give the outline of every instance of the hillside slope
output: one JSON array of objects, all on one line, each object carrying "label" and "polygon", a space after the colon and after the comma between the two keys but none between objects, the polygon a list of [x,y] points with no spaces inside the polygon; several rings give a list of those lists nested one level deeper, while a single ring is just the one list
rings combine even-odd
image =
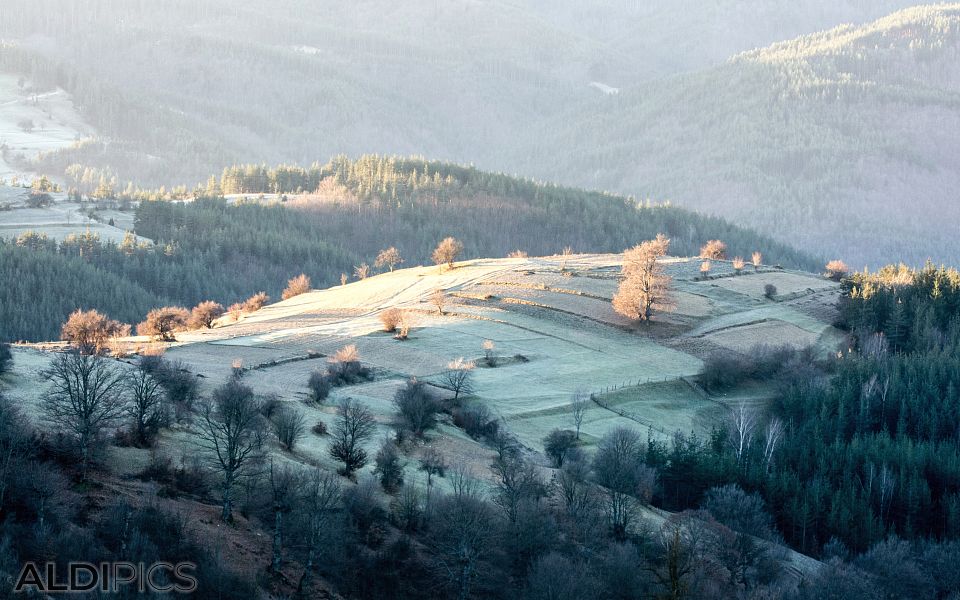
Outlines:
[{"label": "hillside slope", "polygon": [[543,142],[517,160],[530,172],[581,185],[629,191],[638,195],[668,199],[762,229],[796,245],[841,255],[857,267],[891,259],[953,261],[960,259],[954,231],[960,210],[955,200],[960,177],[957,167],[960,149],[960,79],[956,66],[960,60],[960,3],[908,9],[862,27],[847,26],[740,55],[721,67],[622,92],[615,101],[593,104],[593,116],[577,121],[588,110],[583,107],[543,129]]},{"label": "hillside slope", "polygon": [[[237,161],[306,162],[337,153],[414,153],[518,172],[515,166],[501,161],[505,150],[528,147],[538,138],[537,125],[580,102],[602,97],[600,92],[718,64],[732,54],[848,21],[861,22],[905,5],[908,0],[764,2],[762,8],[733,0],[708,3],[670,0],[590,3],[534,0],[416,0],[400,4],[383,0],[347,3],[329,1],[283,0],[266,5],[252,0],[163,1],[78,0],[65,9],[58,0],[6,0],[0,10],[0,69],[31,77],[44,86],[62,86],[74,95],[88,120],[101,131],[101,142],[55,154],[39,164],[50,174],[59,175],[73,162],[103,169],[142,184],[194,183],[207,173]],[[546,156],[536,166],[549,168]]]}]

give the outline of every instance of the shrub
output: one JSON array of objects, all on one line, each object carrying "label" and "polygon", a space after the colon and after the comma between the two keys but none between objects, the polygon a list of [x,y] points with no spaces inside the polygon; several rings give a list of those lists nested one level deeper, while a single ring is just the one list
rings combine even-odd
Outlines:
[{"label": "shrub", "polygon": [[323,436],[328,434],[328,429],[326,424],[322,421],[317,421],[311,429],[314,434],[319,436]]},{"label": "shrub", "polygon": [[289,452],[293,452],[297,443],[301,440],[305,433],[306,429],[306,424],[304,414],[300,411],[290,408],[286,408],[279,411],[274,420],[274,427],[279,443]]},{"label": "shrub", "polygon": [[483,341],[482,346],[485,356],[485,362],[489,367],[494,368],[498,365],[498,358],[495,352],[496,348],[495,343],[491,340],[488,339]]},{"label": "shrub", "polygon": [[746,264],[742,257],[735,257],[732,262],[732,265],[734,269],[736,274],[739,275],[742,271]]},{"label": "shrub", "polygon": [[699,258],[721,260],[726,258],[727,247],[725,243],[719,240],[710,240],[700,248]]},{"label": "shrub", "polygon": [[331,384],[329,379],[326,374],[319,370],[314,370],[311,374],[308,381],[308,386],[310,390],[311,398],[316,402],[320,403],[324,402],[329,395]]},{"label": "shrub", "polygon": [[138,325],[137,334],[153,337],[162,341],[175,341],[175,332],[186,328],[190,314],[184,307],[163,307],[149,311],[146,320]]},{"label": "shrub", "polygon": [[483,438],[492,439],[499,431],[499,422],[495,419],[487,406],[481,403],[477,403],[467,407],[458,408],[453,411],[453,420],[455,425],[461,428],[474,439],[479,439]]},{"label": "shrub", "polygon": [[243,304],[243,312],[255,312],[259,310],[269,302],[270,298],[266,293],[261,291],[248,298]]},{"label": "shrub", "polygon": [[180,412],[188,411],[198,396],[198,379],[186,367],[182,361],[170,362],[159,356],[143,356],[140,360],[140,367],[154,377],[166,391],[168,401],[181,408]]},{"label": "shrub", "polygon": [[277,395],[273,394],[269,394],[264,397],[260,403],[259,407],[259,411],[263,417],[271,420],[283,410],[283,403]]},{"label": "shrub", "polygon": [[394,397],[394,403],[403,426],[418,437],[422,437],[425,432],[436,425],[436,415],[440,409],[440,404],[423,383],[414,379],[409,379],[404,387],[398,389]]},{"label": "shrub", "polygon": [[351,344],[340,349],[329,360],[328,372],[327,376],[332,386],[339,386],[353,384],[363,380],[369,380],[372,376],[370,370],[361,364],[359,353],[355,345]]},{"label": "shrub", "polygon": [[728,351],[717,351],[707,356],[700,374],[700,383],[708,390],[714,391],[731,388],[741,381],[749,371],[749,367],[744,359]]},{"label": "shrub", "polygon": [[83,353],[100,353],[106,348],[110,338],[117,336],[128,335],[130,330],[129,326],[108,318],[95,310],[84,311],[78,309],[69,315],[61,330],[61,339],[69,342],[75,346]]},{"label": "shrub", "polygon": [[518,249],[511,252],[507,255],[507,258],[528,258],[528,252]]},{"label": "shrub", "polygon": [[826,276],[835,281],[839,281],[849,273],[849,267],[841,260],[832,260],[826,264]]},{"label": "shrub", "polygon": [[796,358],[800,355],[799,351],[789,346],[771,346],[762,344],[753,346],[745,355],[738,355],[723,351],[716,352],[707,357],[700,375],[700,382],[707,390],[723,390],[734,386],[746,379],[751,378],[766,380],[781,376],[796,364]]},{"label": "shrub", "polygon": [[700,275],[702,279],[707,279],[712,268],[712,264],[710,260],[704,260],[701,264],[699,269]]},{"label": "shrub", "polygon": [[283,291],[281,296],[282,300],[286,300],[308,292],[311,288],[311,279],[305,274],[301,273],[301,274],[289,280],[287,286]]},{"label": "shrub", "polygon": [[403,484],[403,472],[404,467],[401,463],[399,450],[396,444],[389,439],[385,439],[382,443],[375,457],[375,466],[374,473],[378,475],[383,488],[387,493],[394,494]]},{"label": "shrub", "polygon": [[773,299],[777,295],[778,291],[775,285],[768,283],[764,285],[764,296],[769,299]]},{"label": "shrub", "polygon": [[555,429],[543,439],[546,454],[552,461],[556,468],[561,468],[568,454],[577,444],[576,435],[574,431]]},{"label": "shrub", "polygon": [[225,311],[222,305],[213,301],[204,301],[192,309],[189,319],[188,324],[191,329],[212,328],[215,320],[224,314]]},{"label": "shrub", "polygon": [[365,280],[369,275],[369,265],[365,263],[361,263],[361,264],[354,267],[354,273],[355,277],[359,280]]},{"label": "shrub", "polygon": [[386,332],[391,333],[395,332],[402,319],[402,314],[401,310],[395,307],[384,310],[379,314],[379,318],[383,326],[383,330]]}]

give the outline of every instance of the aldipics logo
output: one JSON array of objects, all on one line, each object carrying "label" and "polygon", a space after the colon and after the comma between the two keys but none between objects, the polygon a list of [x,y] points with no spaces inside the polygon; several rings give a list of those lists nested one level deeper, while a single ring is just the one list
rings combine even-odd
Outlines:
[{"label": "aldipics logo", "polygon": [[29,562],[22,567],[14,586],[15,593],[32,592],[49,594],[98,591],[104,593],[117,593],[126,591],[190,593],[197,589],[197,580],[194,575],[197,565],[187,562],[174,564],[161,562],[151,564],[123,562],[106,562],[98,564],[82,562],[71,562],[66,564],[66,573],[54,563],[40,564]]}]

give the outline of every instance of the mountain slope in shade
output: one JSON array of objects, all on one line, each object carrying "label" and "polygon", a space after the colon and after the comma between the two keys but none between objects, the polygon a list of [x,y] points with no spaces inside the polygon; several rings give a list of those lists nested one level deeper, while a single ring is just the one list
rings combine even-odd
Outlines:
[{"label": "mountain slope in shade", "polygon": [[579,120],[574,113],[544,129],[541,142],[523,164],[532,172],[571,183],[667,199],[757,227],[795,245],[840,255],[857,266],[892,260],[954,262],[960,259],[956,230],[960,209],[956,199],[960,176],[960,3],[907,9],[863,27],[846,26],[739,55],[721,67],[633,89],[593,105],[593,116]]}]

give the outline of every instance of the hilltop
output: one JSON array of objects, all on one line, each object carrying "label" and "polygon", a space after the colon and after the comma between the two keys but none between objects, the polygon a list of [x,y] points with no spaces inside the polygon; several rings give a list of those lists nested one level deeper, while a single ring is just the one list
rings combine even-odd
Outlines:
[{"label": "hilltop", "polygon": [[[716,261],[710,278],[700,279],[698,259],[667,258],[664,266],[675,282],[677,306],[673,312],[659,314],[649,325],[636,325],[615,313],[609,302],[616,290],[622,255],[574,255],[533,258],[470,260],[442,273],[438,267],[407,268],[324,290],[316,290],[265,307],[236,321],[226,315],[215,329],[180,333],[164,355],[201,376],[207,391],[227,378],[237,363],[250,372],[249,381],[256,392],[299,404],[308,401],[308,375],[344,345],[356,345],[363,363],[377,373],[373,381],[333,390],[331,406],[338,397],[360,398],[375,408],[384,427],[389,424],[394,392],[411,376],[443,388],[439,377],[451,361],[461,357],[477,363],[476,394],[527,447],[542,449],[542,439],[552,428],[567,426],[570,399],[577,390],[589,391],[610,408],[593,407],[584,425],[585,440],[591,444],[617,425],[636,425],[666,439],[676,430],[706,434],[723,419],[727,405],[743,397],[709,395],[693,381],[708,356],[716,352],[748,353],[757,344],[783,344],[830,353],[841,338],[832,325],[839,285],[816,275],[765,266],[736,275],[727,261]],[[383,332],[378,315],[389,307],[409,311],[414,325],[408,339],[402,342]],[[481,463],[487,452],[445,427],[451,438],[440,443],[470,445]],[[499,366],[486,368],[483,341],[493,340]],[[307,407],[310,417],[323,420],[332,418],[333,407]],[[27,403],[36,389],[29,386],[7,395]],[[765,391],[760,385],[747,390],[746,399],[762,403]],[[431,301],[436,289],[444,290],[445,302],[442,316]],[[775,285],[778,293],[770,299],[763,294],[766,283]],[[320,449],[307,453],[312,460],[327,461]],[[130,344],[143,347],[143,339]]]},{"label": "hilltop", "polygon": [[640,196],[667,199],[758,228],[796,246],[840,255],[856,267],[897,259],[920,264],[926,259],[949,262],[959,259],[953,224],[960,216],[953,194],[960,182],[957,164],[960,123],[960,89],[955,67],[960,57],[960,4],[943,4],[908,9],[866,25],[840,27],[740,55],[715,68],[620,92],[615,103],[593,103],[593,116],[577,119],[592,109],[582,106],[542,129],[542,141],[518,167],[538,175],[580,185],[629,191]]},{"label": "hilltop", "polygon": [[[229,167],[198,190],[114,190],[107,185],[78,182],[84,201],[50,192],[51,205],[31,209],[26,190],[10,187],[12,201],[0,213],[0,274],[13,283],[0,290],[0,340],[40,340],[55,337],[68,314],[78,308],[95,308],[125,322],[138,323],[150,308],[170,303],[191,306],[210,299],[227,306],[262,291],[276,299],[289,278],[304,272],[318,288],[354,275],[357,268],[373,271],[379,251],[395,245],[407,265],[427,264],[438,241],[452,235],[464,242],[464,258],[521,252],[533,255],[558,253],[569,247],[578,252],[619,252],[661,232],[671,237],[677,253],[694,254],[709,239],[726,241],[731,258],[761,251],[769,263],[807,269],[818,269],[822,261],[732,223],[670,206],[642,203],[626,197],[562,187],[456,165],[420,159],[367,156],[352,161],[343,157],[307,168],[285,165],[271,169],[255,165]],[[20,306],[31,298],[35,309],[27,314]]]}]

